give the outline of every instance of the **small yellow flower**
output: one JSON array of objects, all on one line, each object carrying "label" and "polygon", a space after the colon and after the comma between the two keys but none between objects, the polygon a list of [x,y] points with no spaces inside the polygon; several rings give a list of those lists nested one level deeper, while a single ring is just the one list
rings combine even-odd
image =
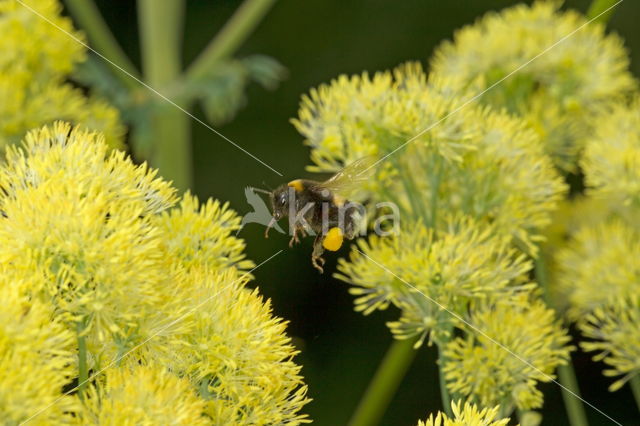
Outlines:
[{"label": "small yellow flower", "polygon": [[588,193],[595,197],[609,199],[609,202],[640,208],[640,98],[633,100],[632,105],[619,104],[603,118],[595,123],[595,132],[587,142],[583,160],[581,164],[585,177]]},{"label": "small yellow flower", "polygon": [[570,278],[563,286],[563,266],[558,255],[571,245],[577,234],[584,228],[594,228],[605,222],[617,219],[629,224],[635,222],[633,218],[636,214],[632,207],[622,205],[611,197],[574,196],[560,203],[557,211],[553,214],[551,225],[545,229],[544,234],[545,240],[542,246],[547,275],[546,281],[548,286],[545,290],[554,302],[554,306],[559,312],[566,313],[570,303],[568,298],[577,282]]},{"label": "small yellow flower", "polygon": [[603,371],[606,376],[623,376],[610,386],[611,392],[620,389],[631,377],[640,372],[640,321],[640,303],[638,299],[640,288],[640,231],[634,222],[628,223],[617,217],[598,224],[584,227],[576,233],[564,249],[558,253],[557,258],[560,291],[567,295],[569,303],[568,317],[576,322],[583,335],[592,340],[581,342],[581,347],[587,351],[595,351],[594,360],[602,360],[609,367]]},{"label": "small yellow flower", "polygon": [[570,303],[569,317],[574,320],[584,319],[585,315],[613,301],[621,300],[627,296],[637,294],[640,287],[640,231],[617,219],[581,229],[568,244],[566,248],[560,251],[557,256],[559,285],[560,291],[567,295]]},{"label": "small yellow flower", "polygon": [[[329,84],[324,84],[302,97],[298,118],[291,121],[306,139],[305,143],[312,147],[311,160],[316,164],[308,169],[317,172],[333,172],[354,161],[366,156],[388,153],[460,105],[465,100],[447,93],[447,80],[434,84],[427,82],[427,77],[419,63],[406,63],[391,71],[379,72],[372,76],[366,73],[352,76],[341,75]],[[434,138],[437,142],[432,145],[440,154],[450,159],[459,158],[461,150],[465,152],[475,129],[460,125],[468,113],[461,109],[459,117],[444,121],[417,140],[424,143]]]},{"label": "small yellow flower", "polygon": [[506,426],[510,420],[509,418],[496,420],[500,407],[496,406],[492,408],[485,408],[481,410],[474,404],[464,402],[464,406],[460,400],[451,402],[451,406],[453,414],[453,418],[449,418],[444,412],[438,412],[435,418],[432,413],[425,422],[419,420],[417,426]]},{"label": "small yellow flower", "polygon": [[73,378],[75,357],[74,350],[75,336],[55,317],[52,307],[28,296],[28,289],[35,284],[17,274],[2,273],[0,277],[0,363],[0,424],[17,424],[25,421],[38,412],[44,410],[41,415],[33,419],[33,424],[42,425],[71,423],[80,406],[75,399],[69,396],[62,396],[63,388],[71,383]]},{"label": "small yellow flower", "polygon": [[576,195],[559,203],[558,208],[552,216],[551,224],[546,228],[544,234],[546,247],[553,250],[566,246],[569,241],[581,230],[586,227],[594,227],[617,216],[626,217],[633,212],[629,210],[623,209],[611,199],[600,197],[596,198],[582,195]]},{"label": "small yellow flower", "polygon": [[234,266],[239,270],[246,270],[254,266],[253,262],[245,259],[244,249],[245,245],[244,241],[233,236],[240,227],[241,218],[225,203],[210,199],[201,205],[196,198],[187,192],[183,197],[179,207],[156,217],[156,223],[163,235],[163,244],[168,255],[186,267],[206,267],[213,270],[220,270]]},{"label": "small yellow flower", "polygon": [[179,378],[160,366],[138,366],[131,368],[113,368],[108,370],[98,387],[91,387],[86,396],[86,401],[82,416],[82,424],[119,425],[152,425],[156,424],[189,425],[205,425],[210,423],[203,413],[205,403],[204,399],[198,397],[188,380]]},{"label": "small yellow flower", "polygon": [[553,310],[547,308],[542,301],[532,300],[525,295],[520,295],[521,300],[506,301],[474,310],[469,322],[475,327],[468,336],[456,338],[447,344],[444,351],[443,370],[448,387],[451,392],[463,395],[484,406],[491,406],[508,402],[507,406],[525,410],[542,407],[543,395],[536,387],[538,382],[548,382],[554,378],[553,373],[557,366],[567,362],[571,348],[567,346],[570,338],[555,319]]},{"label": "small yellow flower", "polygon": [[624,375],[612,384],[608,390],[615,391],[621,388],[629,379],[640,373],[640,298],[636,292],[635,296],[626,297],[602,307],[597,308],[582,321],[579,326],[584,336],[594,340],[581,342],[582,348],[586,351],[595,351],[599,352],[593,357],[595,361],[602,361],[609,367],[604,370],[603,375],[611,377]]}]

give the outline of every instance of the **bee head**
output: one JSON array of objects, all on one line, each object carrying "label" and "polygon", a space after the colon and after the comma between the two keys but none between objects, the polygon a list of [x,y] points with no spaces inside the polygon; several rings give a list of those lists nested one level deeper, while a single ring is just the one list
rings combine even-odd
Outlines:
[{"label": "bee head", "polygon": [[289,186],[285,185],[282,185],[272,192],[270,198],[272,209],[272,214],[276,221],[280,219],[288,214],[289,206]]}]

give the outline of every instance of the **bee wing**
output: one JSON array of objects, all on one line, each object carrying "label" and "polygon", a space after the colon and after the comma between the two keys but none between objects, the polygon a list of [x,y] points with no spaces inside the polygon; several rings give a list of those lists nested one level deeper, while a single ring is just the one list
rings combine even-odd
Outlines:
[{"label": "bee wing", "polygon": [[316,185],[317,189],[327,189],[332,192],[346,197],[352,192],[363,186],[370,178],[374,171],[374,167],[377,161],[376,156],[367,156],[357,160],[344,167],[343,169],[327,180]]}]

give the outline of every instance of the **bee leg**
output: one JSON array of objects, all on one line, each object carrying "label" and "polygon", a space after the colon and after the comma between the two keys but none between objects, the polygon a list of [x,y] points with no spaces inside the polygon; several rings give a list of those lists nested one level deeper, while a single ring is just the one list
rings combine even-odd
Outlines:
[{"label": "bee leg", "polygon": [[269,229],[275,225],[277,221],[276,220],[274,217],[272,217],[265,230],[265,238],[268,238],[268,235]]},{"label": "bee leg", "polygon": [[[322,264],[323,266],[325,261],[322,257],[318,257],[316,258],[312,256],[312,264],[321,274],[323,273],[323,269]],[[319,260],[321,264],[317,264]]]},{"label": "bee leg", "polygon": [[324,237],[323,235],[319,233],[314,240],[312,256],[311,261],[312,259],[312,265],[321,273],[323,273],[323,266],[326,260],[321,257],[324,251],[323,244],[322,246],[322,241]]},{"label": "bee leg", "polygon": [[[293,236],[290,241],[289,244],[289,248],[293,247],[294,241],[297,245],[300,241],[300,240],[297,233],[298,233],[298,228],[296,227],[294,227]],[[303,235],[304,237],[304,231],[300,230]]]}]

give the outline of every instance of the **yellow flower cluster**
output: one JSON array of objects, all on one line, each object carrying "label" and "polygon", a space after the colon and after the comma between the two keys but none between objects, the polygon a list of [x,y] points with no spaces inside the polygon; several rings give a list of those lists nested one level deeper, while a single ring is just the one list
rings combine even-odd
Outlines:
[{"label": "yellow flower cluster", "polygon": [[160,251],[160,230],[152,226],[152,215],[170,207],[175,201],[174,189],[166,182],[154,178],[145,165],[136,167],[122,152],[107,153],[108,147],[95,134],[72,130],[68,125],[56,124],[52,129],[45,127],[27,134],[24,148],[8,147],[7,163],[0,171],[0,184],[5,190],[0,206],[7,220],[0,221],[0,237],[4,242],[0,255],[2,263],[40,278],[43,287],[32,290],[50,297],[69,323],[85,320],[86,332],[90,331],[102,342],[110,340],[112,335],[124,338],[134,331],[137,319],[161,303],[156,288],[172,284],[164,269],[165,260]]},{"label": "yellow flower cluster", "polygon": [[[308,168],[312,171],[323,172],[337,171],[345,165],[368,155],[386,154],[398,147],[408,139],[461,104],[461,100],[446,95],[447,80],[436,86],[427,81],[427,77],[419,63],[406,63],[389,72],[380,72],[371,77],[366,73],[349,77],[345,75],[340,76],[328,85],[322,85],[303,96],[297,119],[291,121],[306,139],[306,144],[312,147],[311,158],[315,165]],[[422,146],[431,139],[435,139],[434,149],[448,158],[459,158],[458,152],[465,150],[474,129],[460,126],[461,118],[444,122],[429,133],[421,136],[418,140]]]},{"label": "yellow flower cluster", "polygon": [[451,392],[466,396],[486,407],[510,401],[519,409],[526,410],[542,407],[543,395],[536,387],[536,382],[548,382],[555,378],[553,374],[557,366],[567,362],[570,348],[565,345],[571,340],[554,317],[554,311],[548,308],[539,300],[524,300],[518,305],[504,301],[477,309],[472,314],[469,322],[481,333],[470,333],[466,338],[459,337],[450,342],[444,349],[443,371]]},{"label": "yellow flower cluster", "polygon": [[[11,415],[10,421],[22,421],[59,395],[86,368],[99,375],[83,385],[89,388],[67,397],[35,418],[46,419],[56,413],[74,416],[80,422],[120,424],[124,419],[138,419],[140,423],[157,423],[157,419],[171,419],[178,424],[299,424],[307,421],[299,411],[308,400],[299,367],[291,359],[297,353],[285,333],[286,323],[273,316],[270,308],[256,292],[245,288],[252,262],[243,258],[244,243],[232,235],[240,227],[240,218],[226,206],[212,200],[202,204],[192,195],[186,193],[177,209],[175,190],[145,165],[136,166],[121,152],[109,150],[101,135],[71,128],[68,124],[59,123],[29,133],[22,148],[9,147],[6,162],[0,169],[0,237],[5,242],[0,249],[0,276],[10,289],[9,281],[24,282],[15,302],[7,301],[8,315],[21,318],[20,310],[36,315],[44,304],[46,312],[31,321],[34,329],[22,333],[42,334],[60,361],[27,368],[44,370],[40,379],[58,374],[42,387],[13,374],[2,380],[0,406],[24,394],[21,411]],[[31,405],[29,392],[43,392],[42,400]],[[36,343],[20,342],[35,355],[39,350]],[[55,331],[61,342],[46,337]],[[35,363],[25,356],[19,363]]]},{"label": "yellow flower cluster", "polygon": [[291,357],[296,354],[284,332],[287,324],[272,316],[270,304],[264,302],[257,292],[243,288],[247,277],[230,270],[221,275],[212,277],[205,272],[190,273],[180,300],[185,305],[198,307],[184,319],[192,325],[188,331],[179,335],[177,341],[162,338],[158,343],[174,350],[168,354],[165,364],[173,371],[190,378],[206,401],[206,413],[218,425],[235,424],[297,424],[305,420],[296,412],[308,401],[305,397],[306,387],[300,387],[299,367],[292,362]]},{"label": "yellow flower cluster", "polygon": [[[339,77],[303,96],[295,126],[311,148],[311,172],[333,172],[363,157],[374,156],[382,160],[364,189],[370,202],[389,201],[398,206],[402,222],[399,235],[358,241],[348,260],[340,260],[337,277],[353,285],[356,309],[366,314],[395,304],[403,312],[399,320],[388,324],[397,338],[419,337],[418,346],[426,339],[437,344],[444,355],[441,361],[450,389],[486,406],[501,404],[504,412],[541,407],[542,395],[535,385],[552,379],[555,368],[568,360],[568,337],[549,310],[537,298],[536,284],[529,281],[530,262],[521,252],[535,256],[544,232],[558,246],[573,238],[567,251],[552,261],[551,275],[563,283],[548,292],[567,294],[571,317],[583,317],[579,324],[584,333],[598,341],[583,346],[607,354],[606,361],[617,374],[634,374],[637,334],[631,319],[640,316],[636,309],[638,208],[640,203],[640,100],[625,104],[638,85],[628,70],[629,60],[621,39],[574,11],[560,11],[560,1],[539,1],[531,5],[520,5],[486,16],[457,32],[452,42],[444,42],[434,54],[428,76],[417,63],[404,64],[391,71]],[[551,216],[568,191],[558,170],[577,180],[584,171],[587,196],[565,201],[551,228]],[[615,327],[626,330],[628,341],[614,332]]]},{"label": "yellow flower cluster", "polygon": [[57,0],[23,0],[26,6],[15,0],[0,0],[0,75],[0,149],[19,141],[29,129],[61,119],[102,131],[105,135],[107,143],[113,147],[121,146],[125,130],[120,122],[118,111],[103,101],[93,96],[87,96],[66,81],[76,65],[86,59],[86,49],[71,37],[83,40],[83,36],[74,30],[69,19],[61,16],[61,6]]},{"label": "yellow flower cluster", "polygon": [[481,410],[475,405],[467,402],[463,405],[461,401],[451,403],[453,418],[449,418],[445,413],[439,412],[436,416],[430,415],[426,422],[419,421],[417,426],[506,426],[510,420],[509,418],[496,420],[500,407],[496,406],[492,408],[485,408]]},{"label": "yellow flower cluster", "polygon": [[594,356],[594,360],[598,361],[602,360],[609,367],[603,371],[605,376],[624,376],[612,384],[609,389],[614,392],[619,389],[630,379],[640,373],[640,297],[637,290],[634,295],[622,298],[614,302],[595,309],[592,313],[587,316],[581,326],[584,336],[594,340],[582,342],[582,347],[587,351],[599,351],[598,355]]},{"label": "yellow flower cluster", "polygon": [[[337,277],[353,285],[356,309],[366,314],[393,304],[402,311],[400,319],[388,324],[396,338],[419,337],[415,346],[435,342],[442,350],[455,351],[446,344],[457,333],[463,333],[474,350],[471,362],[486,363],[482,350],[500,352],[504,367],[491,383],[478,381],[480,388],[472,389],[459,377],[450,376],[447,385],[478,400],[507,404],[506,411],[520,406],[537,407],[541,405],[541,395],[535,386],[549,377],[513,358],[507,364],[504,359],[514,356],[498,346],[484,347],[466,323],[487,320],[479,308],[503,300],[504,329],[495,329],[497,339],[520,335],[517,325],[528,321],[529,333],[511,350],[529,355],[529,348],[536,348],[536,366],[551,374],[568,352],[566,337],[557,325],[552,324],[552,311],[543,311],[547,322],[531,321],[543,309],[532,302],[535,285],[527,278],[532,264],[516,246],[528,253],[535,253],[540,229],[549,224],[551,212],[568,189],[544,152],[540,139],[522,120],[474,103],[466,104],[470,93],[461,93],[452,80],[441,76],[427,76],[418,63],[407,63],[390,72],[339,78],[312,91],[303,98],[298,118],[292,121],[311,147],[312,171],[330,172],[367,155],[383,156],[389,153],[365,188],[371,201],[394,201],[401,213],[400,234],[390,237],[373,236],[356,244],[348,260],[339,260]],[[488,369],[501,366],[487,363]],[[500,393],[501,400],[491,399]]]},{"label": "yellow flower cluster", "polygon": [[585,140],[591,133],[593,124],[607,117],[609,107],[637,86],[628,69],[629,60],[621,39],[615,35],[605,35],[604,25],[594,22],[588,24],[585,17],[575,11],[559,11],[561,1],[539,1],[530,6],[521,4],[497,13],[488,14],[475,23],[456,32],[453,42],[446,41],[436,50],[431,63],[433,73],[455,78],[462,90],[472,89],[475,95],[489,89],[480,99],[483,103],[508,110],[523,117],[540,136],[559,169],[571,172],[577,171],[577,161]]},{"label": "yellow flower cluster", "polygon": [[[628,69],[628,59],[619,37],[605,34],[602,24],[587,25],[476,100],[471,99],[588,21],[576,12],[559,12],[559,2],[538,2],[531,6],[521,5],[486,17],[457,33],[454,42],[443,43],[434,56],[429,76],[418,63],[406,63],[391,71],[339,77],[303,96],[295,126],[311,148],[311,172],[334,172],[366,155],[383,159],[364,189],[372,203],[383,201],[395,202],[401,214],[400,233],[391,237],[372,236],[357,243],[348,260],[340,260],[337,277],[353,285],[356,310],[365,314],[394,305],[402,311],[400,319],[388,324],[396,338],[418,337],[417,344],[436,342],[443,355],[441,362],[449,390],[486,406],[502,404],[502,416],[517,408],[527,410],[543,405],[538,383],[552,380],[555,369],[569,360],[569,336],[539,299],[535,283],[530,282],[531,263],[523,253],[536,256],[543,230],[569,189],[557,169],[573,173],[583,166],[588,182],[609,199],[608,185],[615,187],[618,177],[605,175],[609,163],[635,164],[631,153],[600,153],[607,145],[589,143],[583,164],[578,161],[588,137],[600,140],[615,137],[617,146],[632,146],[637,132],[624,133],[635,125],[636,113],[614,107],[637,86]],[[626,193],[638,195],[635,170],[630,166],[624,181]],[[611,215],[607,206],[581,218],[582,223]],[[599,120],[613,110],[614,120],[600,127]],[[549,235],[560,239],[565,228]],[[629,217],[629,212],[618,209],[617,214]]]},{"label": "yellow flower cluster", "polygon": [[298,118],[293,122],[311,147],[312,171],[332,172],[366,155],[383,155],[393,152],[379,167],[377,178],[368,188],[374,196],[374,201],[393,201],[400,207],[404,217],[421,218],[428,226],[440,226],[443,218],[438,223],[437,210],[461,212],[484,221],[498,224],[497,231],[510,236],[533,252],[537,231],[549,223],[549,214],[567,189],[544,153],[539,138],[519,120],[477,105],[464,105],[466,101],[445,78],[428,78],[418,63],[408,63],[389,72],[349,77],[341,76],[329,85],[322,85],[303,98]]},{"label": "yellow flower cluster", "polygon": [[594,132],[591,139],[587,141],[583,160],[581,164],[584,173],[589,195],[599,198],[607,198],[609,202],[615,205],[620,204],[640,209],[640,98],[636,98],[630,105],[620,104],[616,105],[609,114],[596,122]]},{"label": "yellow flower cluster", "polygon": [[559,252],[557,256],[561,268],[559,284],[562,292],[568,295],[570,304],[569,317],[576,320],[611,301],[622,299],[630,295],[638,294],[640,290],[640,233],[620,220],[611,220],[592,227],[585,227],[576,233],[566,248]]},{"label": "yellow flower cluster", "polygon": [[599,351],[593,359],[602,360],[611,367],[604,372],[608,376],[625,376],[611,385],[611,390],[617,390],[631,377],[639,372],[640,334],[637,321],[640,317],[640,305],[638,301],[640,290],[640,234],[637,226],[631,226],[617,217],[595,226],[588,226],[576,232],[569,244],[557,254],[560,291],[567,295],[569,303],[568,317],[577,322],[579,328],[585,336],[595,340],[582,342],[581,346],[588,351]]},{"label": "yellow flower cluster", "polygon": [[[544,230],[545,241],[541,245],[541,263],[544,269],[543,273],[546,284],[545,290],[548,300],[553,301],[553,307],[566,317],[571,302],[569,298],[572,291],[562,283],[564,274],[558,254],[571,245],[572,240],[579,231],[588,228],[593,228],[611,219],[613,215],[619,216],[630,211],[613,202],[606,198],[597,198],[581,195],[577,195],[561,202],[558,209],[552,216],[552,224]],[[574,279],[566,282],[575,283]]]},{"label": "yellow flower cluster", "polygon": [[207,267],[217,269],[221,269],[233,266],[239,270],[245,271],[254,266],[253,262],[244,259],[243,251],[245,247],[244,241],[234,236],[233,232],[240,228],[241,219],[234,211],[229,209],[228,203],[223,204],[216,200],[209,200],[201,207],[197,199],[188,193],[183,196],[179,208],[164,212],[156,217],[155,225],[162,229],[164,248],[170,258],[175,259],[188,268],[196,268]]},{"label": "yellow flower cluster", "polygon": [[144,425],[165,424],[169,422],[174,425],[208,425],[207,419],[203,415],[205,401],[197,396],[195,391],[188,380],[179,378],[175,375],[168,372],[166,368],[157,366],[137,366],[130,369],[126,368],[118,368],[109,370],[105,373],[105,377],[98,387],[92,387],[87,396],[87,402],[82,414],[85,421],[90,424],[133,425]]},{"label": "yellow flower cluster", "polygon": [[[349,291],[358,297],[355,301],[357,311],[363,311],[366,315],[376,309],[385,309],[391,302],[403,311],[400,321],[388,323],[392,331],[399,339],[420,335],[419,346],[430,332],[435,332],[435,339],[455,325],[464,329],[464,324],[452,316],[451,312],[463,317],[478,304],[512,298],[518,293],[531,289],[533,285],[527,282],[525,276],[532,266],[525,256],[510,247],[508,239],[498,236],[493,227],[483,228],[471,219],[454,219],[449,222],[447,229],[437,233],[419,223],[406,228],[400,235],[392,237],[371,236],[368,241],[360,240],[357,248],[352,251],[348,262],[343,259],[339,261],[337,277],[356,286]],[[385,269],[373,266],[370,259],[383,264]],[[395,276],[390,276],[386,269],[391,270]]]},{"label": "yellow flower cluster", "polygon": [[71,413],[77,411],[79,404],[77,400],[69,396],[62,397],[59,401],[61,390],[74,376],[74,349],[75,337],[55,316],[53,307],[27,296],[25,290],[37,283],[12,274],[0,274],[0,363],[0,424],[17,424],[30,418],[35,412],[45,409],[55,401],[57,402],[32,423],[41,425],[70,423],[73,418]]},{"label": "yellow flower cluster", "polygon": [[640,118],[639,109],[640,103],[637,97],[628,103],[620,103],[611,109],[610,115],[594,123],[594,133],[587,141],[581,165],[585,177],[586,197],[578,203],[572,203],[574,214],[569,216],[581,218],[564,231],[569,240],[555,255],[558,293],[567,299],[567,315],[590,340],[580,343],[583,349],[596,352],[593,360],[603,360],[609,367],[603,371],[606,376],[623,376],[611,385],[610,390],[617,390],[639,372],[640,336],[637,321],[640,316],[640,261],[640,229],[638,220],[640,213]]}]

